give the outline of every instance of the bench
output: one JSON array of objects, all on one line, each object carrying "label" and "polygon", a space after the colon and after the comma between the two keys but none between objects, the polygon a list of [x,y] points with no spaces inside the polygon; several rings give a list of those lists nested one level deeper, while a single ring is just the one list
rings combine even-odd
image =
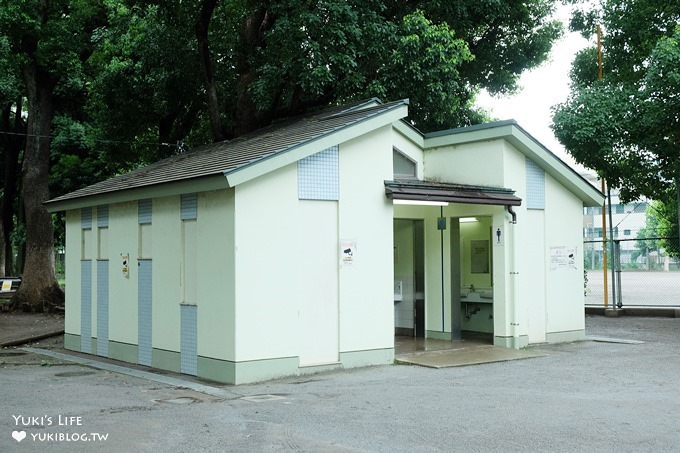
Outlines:
[{"label": "bench", "polygon": [[12,297],[16,292],[21,284],[21,277],[0,277],[0,299],[8,299]]}]

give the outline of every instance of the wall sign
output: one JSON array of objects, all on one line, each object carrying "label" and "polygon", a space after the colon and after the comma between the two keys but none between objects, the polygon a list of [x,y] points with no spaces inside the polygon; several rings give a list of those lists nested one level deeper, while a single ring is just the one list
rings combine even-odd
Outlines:
[{"label": "wall sign", "polygon": [[493,241],[494,245],[498,246],[502,246],[504,242],[504,231],[503,226],[496,226],[493,231]]},{"label": "wall sign", "polygon": [[340,264],[343,266],[349,266],[353,265],[356,258],[357,246],[356,240],[340,240]]},{"label": "wall sign", "polygon": [[576,262],[576,254],[577,250],[576,247],[559,246],[550,248],[550,270],[567,269],[577,269]]},{"label": "wall sign", "polygon": [[127,254],[122,254],[121,252],[121,269],[122,273],[125,278],[129,278],[129,253]]}]

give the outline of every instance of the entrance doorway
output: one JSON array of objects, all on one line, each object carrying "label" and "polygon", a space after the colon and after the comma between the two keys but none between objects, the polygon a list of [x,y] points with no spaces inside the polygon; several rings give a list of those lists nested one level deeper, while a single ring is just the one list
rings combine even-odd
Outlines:
[{"label": "entrance doorway", "polygon": [[426,324],[425,319],[425,299],[424,256],[425,252],[424,239],[424,224],[423,220],[403,219],[394,219],[394,271],[395,287],[394,296],[395,336],[425,337]]},{"label": "entrance doorway", "polygon": [[[459,319],[452,319],[454,333],[459,332],[459,338],[481,341],[493,342],[494,327],[493,312],[493,255],[492,220],[491,216],[477,216],[454,218],[451,223],[458,228],[452,228],[452,248],[451,252],[452,268],[453,308]],[[458,250],[453,249],[457,244]]]}]

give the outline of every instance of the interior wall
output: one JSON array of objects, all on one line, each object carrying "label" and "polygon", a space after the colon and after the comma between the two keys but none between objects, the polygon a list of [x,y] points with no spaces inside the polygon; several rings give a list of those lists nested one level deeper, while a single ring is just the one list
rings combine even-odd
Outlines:
[{"label": "interior wall", "polygon": [[[491,219],[488,217],[474,217],[478,220],[474,222],[460,222],[460,228],[461,234],[460,241],[460,245],[462,253],[462,269],[461,282],[462,288],[466,291],[471,291],[471,284],[475,291],[482,292],[480,291],[490,292],[492,288],[492,265],[491,258],[492,246],[490,239]],[[473,272],[472,259],[473,261],[473,241],[485,241],[487,252],[486,257],[489,271],[485,273]]]},{"label": "interior wall", "polygon": [[401,289],[401,298],[395,298],[394,305],[395,328],[399,331],[400,328],[407,329],[413,329],[414,325],[415,281],[415,250],[414,245],[415,233],[414,220],[394,219],[394,268],[395,294],[397,291],[396,287],[399,285]]}]

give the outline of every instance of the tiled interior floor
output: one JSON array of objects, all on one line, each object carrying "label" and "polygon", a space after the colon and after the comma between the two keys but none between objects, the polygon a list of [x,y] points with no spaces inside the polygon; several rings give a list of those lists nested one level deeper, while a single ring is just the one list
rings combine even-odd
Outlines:
[{"label": "tiled interior floor", "polygon": [[465,349],[494,344],[491,336],[483,335],[467,334],[460,340],[438,340],[426,338],[399,336],[395,336],[395,355],[410,354],[425,351],[450,350],[455,349]]}]

